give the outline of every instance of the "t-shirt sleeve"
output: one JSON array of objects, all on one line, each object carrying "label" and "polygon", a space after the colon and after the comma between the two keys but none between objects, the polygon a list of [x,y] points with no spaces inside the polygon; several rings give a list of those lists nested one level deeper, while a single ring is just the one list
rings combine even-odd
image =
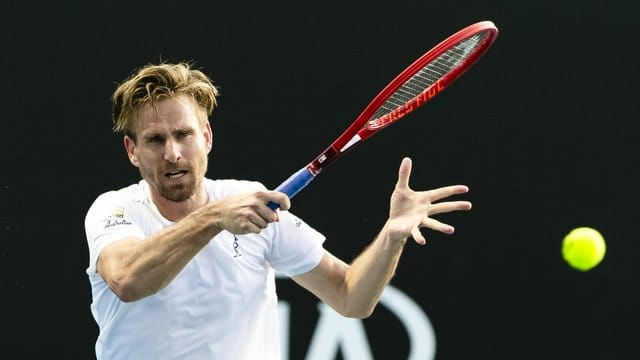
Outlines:
[{"label": "t-shirt sleeve", "polygon": [[272,241],[269,261],[275,270],[289,276],[295,276],[309,271],[318,265],[324,253],[323,244],[325,240],[325,236],[317,231],[295,215],[287,211],[279,211],[280,222],[275,223],[275,235]]},{"label": "t-shirt sleeve", "polygon": [[117,192],[109,192],[99,196],[90,207],[85,218],[85,226],[86,238],[88,245],[90,262],[87,272],[95,272],[98,257],[105,246],[116,241],[129,237],[133,237],[144,238],[145,236],[132,201],[123,199],[119,196]]}]

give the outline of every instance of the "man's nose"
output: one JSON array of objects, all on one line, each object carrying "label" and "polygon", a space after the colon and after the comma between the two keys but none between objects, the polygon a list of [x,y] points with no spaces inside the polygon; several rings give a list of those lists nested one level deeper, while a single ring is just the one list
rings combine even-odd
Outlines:
[{"label": "man's nose", "polygon": [[178,143],[172,140],[168,140],[165,145],[165,152],[164,159],[169,162],[174,163],[178,162],[181,158],[180,147]]}]

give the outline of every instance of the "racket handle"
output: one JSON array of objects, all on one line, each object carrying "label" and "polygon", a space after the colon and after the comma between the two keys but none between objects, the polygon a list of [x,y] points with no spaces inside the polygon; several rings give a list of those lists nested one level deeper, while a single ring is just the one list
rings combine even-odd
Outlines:
[{"label": "racket handle", "polygon": [[[278,186],[275,190],[287,194],[289,198],[293,198],[296,194],[310,183],[314,179],[314,175],[310,172],[306,166],[299,170]],[[270,201],[268,205],[272,210],[276,210],[279,206],[279,204]]]}]

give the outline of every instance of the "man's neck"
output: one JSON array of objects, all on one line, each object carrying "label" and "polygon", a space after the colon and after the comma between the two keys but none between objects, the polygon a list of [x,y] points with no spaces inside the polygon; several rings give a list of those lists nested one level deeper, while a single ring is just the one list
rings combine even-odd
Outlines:
[{"label": "man's neck", "polygon": [[208,201],[208,196],[205,189],[204,183],[195,194],[186,200],[178,202],[169,200],[152,191],[151,198],[161,215],[170,221],[177,222],[199,208],[205,205]]}]

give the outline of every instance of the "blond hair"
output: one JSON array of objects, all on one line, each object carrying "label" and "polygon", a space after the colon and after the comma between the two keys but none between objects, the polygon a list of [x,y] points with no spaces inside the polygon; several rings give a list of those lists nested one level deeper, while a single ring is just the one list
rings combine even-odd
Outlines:
[{"label": "blond hair", "polygon": [[163,63],[155,65],[151,64],[143,67],[116,88],[112,96],[112,116],[114,132],[122,132],[135,139],[133,128],[133,121],[138,117],[143,105],[150,104],[155,107],[155,103],[165,97],[175,98],[182,95],[186,95],[192,98],[201,111],[201,120],[203,124],[207,121],[213,110],[217,105],[216,97],[219,91],[202,71],[191,68],[191,64],[184,62],[174,64]]}]

